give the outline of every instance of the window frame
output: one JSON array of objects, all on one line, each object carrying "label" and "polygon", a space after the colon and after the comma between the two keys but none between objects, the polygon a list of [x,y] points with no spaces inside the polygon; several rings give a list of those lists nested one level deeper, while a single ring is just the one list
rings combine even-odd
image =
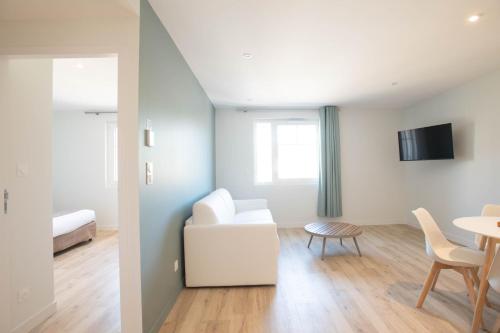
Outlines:
[{"label": "window frame", "polygon": [[[258,119],[254,120],[253,133],[254,136],[253,141],[253,167],[254,167],[253,171],[254,185],[258,186],[281,185],[318,185],[319,181],[320,163],[320,137],[319,118],[273,118],[271,119]],[[278,171],[278,152],[277,127],[280,125],[290,125],[292,124],[311,125],[315,125],[317,136],[318,170],[317,177],[313,178],[303,178],[283,179],[279,178]],[[258,123],[271,123],[271,166],[272,170],[271,175],[271,181],[264,182],[257,179],[257,149],[256,140],[257,142],[256,133]]]},{"label": "window frame", "polygon": [[117,120],[110,120],[106,121],[105,134],[105,182],[106,188],[116,188],[118,184],[118,135]]}]

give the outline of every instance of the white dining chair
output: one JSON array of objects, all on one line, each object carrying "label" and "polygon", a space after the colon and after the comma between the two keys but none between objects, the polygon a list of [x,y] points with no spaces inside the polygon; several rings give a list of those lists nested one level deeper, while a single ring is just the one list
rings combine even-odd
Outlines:
[{"label": "white dining chair", "polygon": [[[483,208],[481,214],[481,216],[485,216],[500,217],[500,205],[490,204],[486,204]],[[486,244],[486,238],[482,236],[478,235],[475,235],[475,244],[479,250],[484,250]],[[497,251],[500,245],[497,244]]]},{"label": "white dining chair", "polygon": [[434,289],[436,283],[441,269],[453,269],[462,275],[466,285],[470,302],[474,308],[476,300],[476,295],[473,280],[479,281],[475,269],[483,265],[484,261],[484,254],[480,251],[461,246],[456,245],[448,241],[429,212],[425,208],[420,208],[413,211],[413,212],[422,228],[425,235],[426,249],[427,254],[433,259],[433,264],[424,284],[419,298],[416,307],[421,308],[429,291]]}]

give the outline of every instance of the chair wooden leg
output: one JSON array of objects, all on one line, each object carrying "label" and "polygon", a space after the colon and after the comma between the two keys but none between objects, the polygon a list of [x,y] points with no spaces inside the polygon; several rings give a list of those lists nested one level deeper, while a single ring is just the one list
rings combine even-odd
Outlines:
[{"label": "chair wooden leg", "polygon": [[430,289],[438,272],[441,268],[441,264],[435,261],[434,261],[431,267],[431,269],[425,281],[420,295],[416,305],[416,308],[421,308]]},{"label": "chair wooden leg", "polygon": [[485,302],[486,294],[489,287],[488,276],[494,257],[496,251],[496,247],[497,239],[488,237],[485,254],[485,262],[484,262],[481,274],[481,281],[476,304],[474,314],[471,331],[473,333],[477,333],[481,324],[482,314]]},{"label": "chair wooden leg", "polygon": [[471,304],[473,309],[475,308],[476,300],[476,291],[475,291],[473,283],[469,275],[468,270],[469,269],[462,268],[461,271],[462,274],[467,288],[469,300]]},{"label": "chair wooden leg", "polygon": [[340,240],[340,245],[343,246],[343,241],[341,237]]},{"label": "chair wooden leg", "polygon": [[475,286],[479,288],[480,280],[478,276],[478,270],[480,270],[476,267],[472,268],[471,269],[471,273],[474,283]]},{"label": "chair wooden leg", "polygon": [[[473,311],[474,311],[476,305],[477,299],[476,290],[475,290],[473,281],[469,275],[469,271],[472,275],[473,274],[472,269],[460,267],[459,271],[463,276],[467,289],[468,297],[472,307]],[[481,319],[481,327],[485,327],[483,319]]]},{"label": "chair wooden leg", "polygon": [[[480,281],[477,273],[479,269],[477,267],[475,268],[471,268],[470,270],[474,284],[478,289],[479,287]],[[485,305],[490,308],[492,308],[492,306],[487,297],[486,295],[485,300]]]},{"label": "chair wooden leg", "polygon": [[484,297],[484,303],[487,307],[492,308],[493,308],[487,297],[487,293],[488,293],[490,286],[488,282],[488,285],[486,287],[486,295]]},{"label": "chair wooden leg", "polygon": [[436,274],[433,281],[431,288],[431,291],[434,291],[436,285],[441,269],[440,267]]}]

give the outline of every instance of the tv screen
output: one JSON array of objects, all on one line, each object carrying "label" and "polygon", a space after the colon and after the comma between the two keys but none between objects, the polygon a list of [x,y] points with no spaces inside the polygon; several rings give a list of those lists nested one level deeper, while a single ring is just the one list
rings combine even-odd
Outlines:
[{"label": "tv screen", "polygon": [[398,131],[399,145],[400,161],[430,160],[453,159],[454,155],[452,133],[452,123],[408,130]]}]

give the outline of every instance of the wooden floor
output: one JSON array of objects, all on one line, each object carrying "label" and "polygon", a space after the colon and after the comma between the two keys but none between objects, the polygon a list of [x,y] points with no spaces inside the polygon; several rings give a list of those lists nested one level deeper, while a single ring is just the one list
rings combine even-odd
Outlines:
[{"label": "wooden floor", "polygon": [[[430,293],[422,309],[418,311],[415,306],[423,282],[432,264],[425,254],[423,234],[417,230],[403,225],[363,227],[364,233],[358,239],[363,258],[358,257],[352,240],[346,239],[342,248],[336,240],[327,240],[327,256],[324,261],[320,261],[321,243],[319,238],[314,238],[311,249],[307,249],[308,236],[300,229],[279,230],[281,245],[278,283],[276,287],[196,288],[184,289],[161,329],[162,333],[180,332],[191,333],[211,332],[215,333],[258,332],[280,333],[367,332],[469,332],[473,313],[467,298],[462,277],[453,271],[442,271],[435,291]],[[485,312],[486,327],[491,327],[498,312],[488,308]],[[500,297],[490,292],[489,297],[495,309],[500,309]]]},{"label": "wooden floor", "polygon": [[98,231],[97,237],[92,241],[67,250],[54,257],[55,296],[57,304],[57,312],[41,326],[40,332],[53,333],[65,332],[78,333],[114,333],[120,331],[120,313],[118,247],[118,235],[116,231]]}]

